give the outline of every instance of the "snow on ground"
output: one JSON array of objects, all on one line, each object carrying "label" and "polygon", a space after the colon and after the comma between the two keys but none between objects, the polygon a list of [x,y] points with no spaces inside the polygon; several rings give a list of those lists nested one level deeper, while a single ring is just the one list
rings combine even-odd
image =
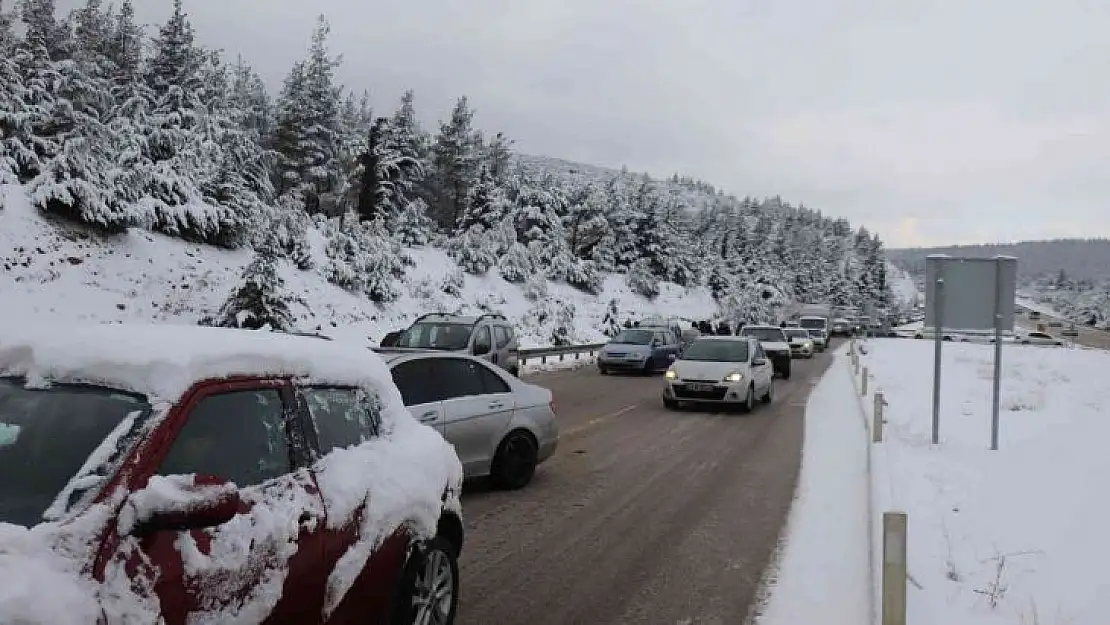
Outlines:
[{"label": "snow on ground", "polygon": [[1033,299],[1019,296],[1014,299],[1017,305],[1048,316],[1062,319],[1066,319],[1066,316],[1055,309],[1049,304],[1038,302]]},{"label": "snow on ground", "polygon": [[[22,187],[0,185],[0,288],[5,317],[112,322],[147,321],[191,324],[216,311],[238,282],[242,269],[252,260],[249,250],[228,251],[195,244],[136,229],[115,237],[94,237],[78,227],[46,221],[30,205]],[[326,282],[316,271],[300,271],[284,262],[280,271],[290,291],[304,299],[309,307],[294,306],[301,330],[375,345],[390,330],[406,327],[419,314],[430,311],[499,311],[519,325],[522,347],[550,345],[550,325],[538,327],[519,323],[535,305],[524,296],[523,289],[500,278],[495,272],[481,277],[466,275],[460,296],[445,294],[443,284],[458,271],[456,265],[441,249],[408,249],[416,265],[409,268],[400,299],[383,308]],[[621,319],[661,315],[696,319],[716,317],[716,306],[707,289],[689,290],[667,283],[654,302],[632,293],[621,276],[609,275],[599,296],[589,295],[562,283],[549,283],[547,301],[574,304],[574,342],[604,341],[601,330],[609,300],[616,299]],[[317,232],[309,233],[317,239],[313,248],[319,257],[324,249]]]},{"label": "snow on ground", "polygon": [[870,622],[870,599],[868,507],[868,452],[866,432],[859,400],[847,362],[846,346],[837,351],[834,362],[812,391],[806,406],[804,446],[798,488],[784,535],[783,550],[771,580],[770,597],[758,620],[759,625],[790,625],[812,623],[828,625],[856,625]]},{"label": "snow on ground", "polygon": [[[870,369],[870,389],[881,388],[887,398],[885,442],[872,446],[874,544],[878,550],[881,512],[900,509],[908,514],[909,622],[918,625],[1056,624],[1101,625],[1110,617],[1110,569],[1105,565],[1110,549],[1104,526],[1109,506],[1097,485],[1110,470],[1106,441],[1110,439],[1110,421],[1105,413],[1110,403],[1110,387],[1103,378],[1110,369],[1110,352],[1007,344],[1003,352],[1000,451],[989,451],[993,346],[964,343],[945,343],[942,380],[943,392],[939,446],[930,445],[933,344],[927,341],[871,339],[860,363]],[[863,403],[869,419],[873,405],[870,395]]]}]

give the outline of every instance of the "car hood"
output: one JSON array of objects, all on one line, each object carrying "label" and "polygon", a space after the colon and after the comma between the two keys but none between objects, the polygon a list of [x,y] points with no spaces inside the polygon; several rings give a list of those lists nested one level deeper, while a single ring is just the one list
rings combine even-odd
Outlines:
[{"label": "car hood", "polygon": [[53,545],[56,541],[49,530],[43,531],[47,526],[40,526],[32,530],[0,522],[0,613],[7,622],[38,624],[96,623],[102,614],[97,598],[97,590],[93,583],[80,575],[80,565],[74,560],[64,557]]},{"label": "car hood", "polygon": [[734,371],[743,371],[746,367],[745,363],[731,362],[716,362],[677,360],[673,365],[676,377],[680,379],[695,380],[720,381],[728,374]]},{"label": "car hood", "polygon": [[788,343],[782,342],[776,342],[769,341],[765,342],[761,342],[761,345],[765,351],[785,351],[790,349]]}]

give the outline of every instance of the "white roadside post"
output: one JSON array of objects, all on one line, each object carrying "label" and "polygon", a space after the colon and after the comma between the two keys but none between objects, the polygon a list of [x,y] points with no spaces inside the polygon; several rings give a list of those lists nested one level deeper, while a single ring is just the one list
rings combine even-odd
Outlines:
[{"label": "white roadside post", "polygon": [[874,397],[873,419],[872,434],[872,442],[877,443],[882,442],[884,434],[883,430],[885,422],[884,412],[884,408],[887,404],[884,394],[881,390],[876,390]]},{"label": "white roadside post", "polygon": [[883,551],[881,625],[907,625],[907,521],[907,515],[903,512],[884,512],[883,517]]},{"label": "white roadside post", "polygon": [[862,370],[861,391],[861,396],[866,396],[868,387],[868,367],[864,366]]}]

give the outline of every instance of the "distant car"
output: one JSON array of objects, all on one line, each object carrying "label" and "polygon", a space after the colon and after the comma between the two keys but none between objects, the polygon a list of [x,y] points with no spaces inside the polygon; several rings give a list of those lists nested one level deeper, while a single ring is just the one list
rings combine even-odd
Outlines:
[{"label": "distant car", "polygon": [[1017,337],[1017,342],[1024,345],[1035,345],[1064,346],[1063,340],[1054,337],[1044,332],[1034,331],[1021,336]]},{"label": "distant car", "polygon": [[814,344],[814,347],[817,352],[823,352],[827,349],[828,341],[828,337],[825,331],[820,329],[805,329],[810,336]]},{"label": "distant car", "polygon": [[459,514],[462,468],[454,450],[435,432],[410,418],[383,362],[368,350],[328,340],[260,331],[168,325],[74,325],[39,327],[16,324],[0,328],[0,499],[0,579],[13,580],[36,571],[31,583],[5,583],[0,596],[0,622],[56,623],[60,596],[68,623],[188,622],[349,623],[452,622],[457,608],[463,529]]},{"label": "distant car", "polygon": [[673,363],[679,350],[679,341],[670,330],[659,328],[630,328],[622,331],[602,348],[597,358],[597,364],[600,374],[605,375],[613,371],[637,372],[647,374],[665,370]]},{"label": "distant car", "polygon": [[837,318],[832,321],[830,325],[830,335],[835,336],[850,337],[854,331],[849,320],[844,318]]},{"label": "distant car", "polygon": [[521,488],[530,482],[538,465],[553,455],[559,440],[551,390],[523,381],[479,358],[459,354],[421,353],[380,350],[406,406],[414,418],[440,432],[454,447],[462,463],[466,479],[490,476],[497,486],[508,489]]},{"label": "distant car", "polygon": [[708,404],[736,406],[747,412],[753,410],[757,398],[768,404],[773,400],[774,367],[763,352],[758,340],[751,337],[706,336],[692,342],[664,375],[663,404],[671,410],[686,404]]},{"label": "distant car", "polygon": [[433,350],[467,354],[479,357],[505,369],[515,376],[520,374],[519,343],[513,326],[502,314],[489,313],[478,316],[467,316],[439,313],[430,313],[421,316],[407,329],[402,333],[393,346],[411,349]]},{"label": "distant car", "polygon": [[782,329],[789,342],[792,356],[800,358],[813,358],[815,351],[815,346],[812,338],[806,329],[786,327]]},{"label": "distant car", "polygon": [[774,372],[785,379],[789,379],[791,375],[791,351],[788,340],[782,328],[769,325],[747,325],[740,331],[740,336],[756,338],[760,343],[763,351],[773,364]]}]

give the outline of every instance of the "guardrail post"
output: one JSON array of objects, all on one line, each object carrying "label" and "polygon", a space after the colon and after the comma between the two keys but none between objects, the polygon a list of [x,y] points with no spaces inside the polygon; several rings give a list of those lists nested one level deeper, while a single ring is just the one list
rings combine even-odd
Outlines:
[{"label": "guardrail post", "polygon": [[906,625],[907,609],[907,515],[903,512],[884,512],[883,517],[883,551],[881,621],[881,625]]},{"label": "guardrail post", "polygon": [[864,366],[862,370],[861,391],[861,396],[866,396],[868,387],[868,367]]},{"label": "guardrail post", "polygon": [[877,390],[874,395],[873,421],[872,432],[872,442],[877,443],[883,441],[885,420],[884,413],[884,408],[887,404],[884,394],[881,390]]}]

